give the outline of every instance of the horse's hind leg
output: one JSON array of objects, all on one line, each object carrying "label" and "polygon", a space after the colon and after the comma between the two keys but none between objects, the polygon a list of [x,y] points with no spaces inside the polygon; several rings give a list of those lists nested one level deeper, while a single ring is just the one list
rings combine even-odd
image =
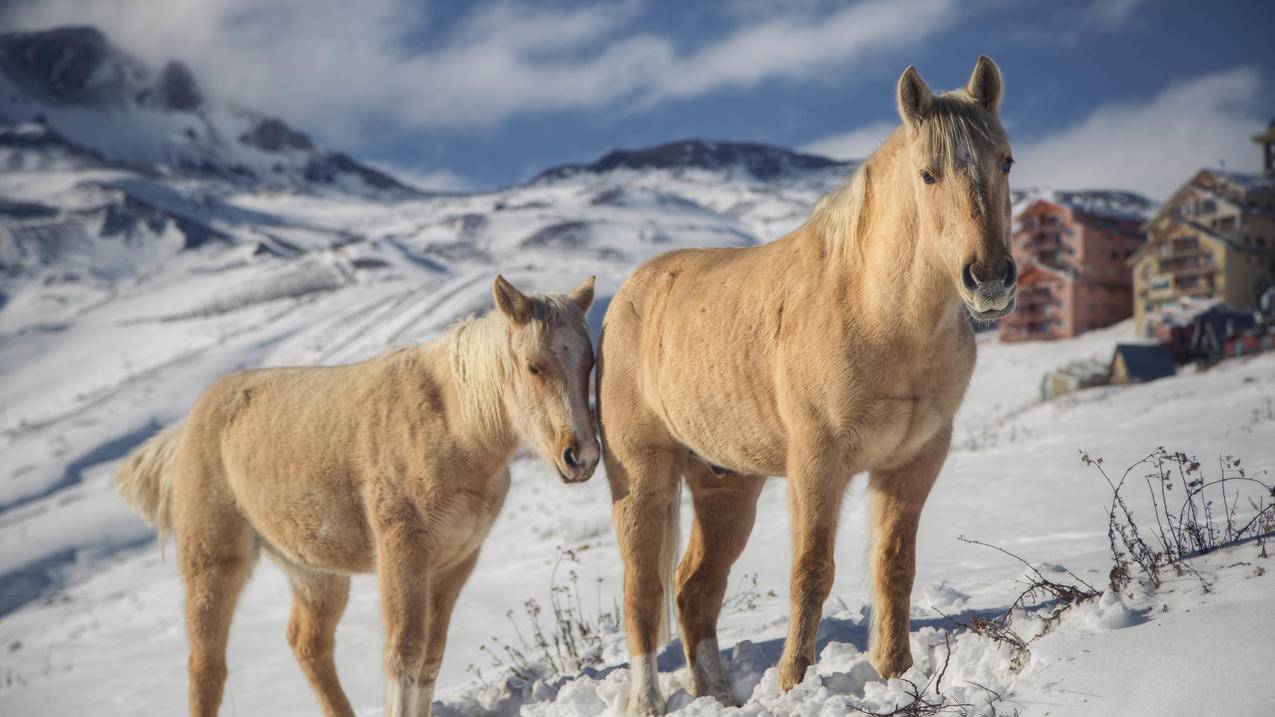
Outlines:
[{"label": "horse's hind leg", "polygon": [[304,673],[319,697],[324,714],[328,717],[351,717],[355,714],[339,683],[334,660],[335,636],[337,625],[347,604],[350,581],[347,576],[324,573],[307,569],[291,564],[284,564],[284,569],[289,575],[293,589],[293,607],[287,631],[287,639]]},{"label": "horse's hind leg", "polygon": [[677,603],[684,648],[690,672],[692,693],[697,697],[709,695],[726,705],[733,706],[734,702],[721,662],[716,636],[717,622],[723,602],[731,567],[743,551],[754,524],[756,504],[765,480],[762,476],[744,475],[717,476],[701,461],[691,460],[685,475],[692,497],[695,515],[689,546],[677,572]]},{"label": "horse's hind leg", "polygon": [[656,651],[664,639],[665,587],[675,562],[676,524],[676,490],[686,451],[675,446],[667,449],[608,444],[604,456],[612,492],[614,525],[625,568],[623,586],[623,610],[630,657],[630,683],[627,713],[638,715],[662,715],[666,707],[657,682]]},{"label": "horse's hind leg", "polygon": [[190,647],[189,664],[189,700],[191,716],[214,717],[218,711],[227,674],[225,654],[231,621],[239,595],[250,574],[257,552],[256,537],[246,521],[235,512],[207,511],[194,522],[180,521],[176,524],[182,573],[186,591],[186,620]]}]

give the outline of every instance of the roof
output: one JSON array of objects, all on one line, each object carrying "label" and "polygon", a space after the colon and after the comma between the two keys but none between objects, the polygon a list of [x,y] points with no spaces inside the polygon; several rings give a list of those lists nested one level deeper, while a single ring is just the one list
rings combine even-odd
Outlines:
[{"label": "roof", "polygon": [[1074,212],[1099,216],[1140,221],[1146,219],[1156,208],[1156,203],[1137,193],[1120,190],[1090,190],[1064,191],[1041,187],[1036,187],[1019,192],[1015,192],[1013,214],[1016,216],[1038,202],[1046,202],[1067,208]]},{"label": "roof", "polygon": [[1113,355],[1113,364],[1116,357],[1122,357],[1129,378],[1134,381],[1149,381],[1174,375],[1176,370],[1172,354],[1163,346],[1152,344],[1118,344]]},{"label": "roof", "polygon": [[1151,223],[1155,222],[1171,210],[1176,204],[1180,196],[1189,189],[1204,192],[1221,201],[1231,201],[1219,196],[1210,189],[1201,185],[1200,180],[1204,174],[1212,175],[1247,191],[1260,188],[1275,189],[1275,180],[1256,174],[1241,173],[1213,167],[1203,167],[1197,171],[1151,214],[1143,225],[1143,230],[1148,231]]},{"label": "roof", "polygon": [[1233,333],[1244,331],[1257,325],[1254,311],[1237,309],[1231,306],[1218,304],[1195,316],[1193,322],[1202,330],[1211,332],[1213,337],[1219,342]]}]

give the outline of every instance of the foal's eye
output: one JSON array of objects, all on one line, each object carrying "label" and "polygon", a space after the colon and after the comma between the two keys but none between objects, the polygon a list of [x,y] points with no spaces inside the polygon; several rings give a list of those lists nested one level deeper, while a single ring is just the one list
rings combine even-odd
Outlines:
[{"label": "foal's eye", "polygon": [[1002,167],[1003,174],[1009,174],[1014,163],[1014,161],[1011,157],[1004,160]]},{"label": "foal's eye", "polygon": [[936,178],[932,174],[925,170],[922,170],[920,174],[924,182],[931,185],[936,183]]},{"label": "foal's eye", "polygon": [[540,375],[541,371],[540,367],[534,364],[529,364],[526,369],[533,375]]}]

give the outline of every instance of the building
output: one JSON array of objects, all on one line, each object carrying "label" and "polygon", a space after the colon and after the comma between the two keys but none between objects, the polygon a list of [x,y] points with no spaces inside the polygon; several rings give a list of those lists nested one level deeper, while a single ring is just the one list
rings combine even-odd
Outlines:
[{"label": "building", "polygon": [[1160,316],[1172,310],[1173,305],[1189,299],[1207,299],[1244,309],[1255,306],[1261,293],[1275,281],[1275,125],[1264,134],[1254,138],[1264,147],[1266,177],[1205,168],[1198,171],[1144,224],[1148,242],[1130,261],[1134,278],[1134,312],[1139,333],[1151,335]]},{"label": "building", "polygon": [[1148,382],[1175,375],[1176,369],[1173,357],[1167,349],[1160,345],[1118,344],[1112,358],[1108,380],[1112,384],[1122,384]]},{"label": "building", "polygon": [[1110,369],[1109,364],[1095,359],[1074,360],[1061,367],[1048,372],[1042,378],[1040,389],[1041,399],[1045,401],[1085,388],[1108,384]]},{"label": "building", "polygon": [[1222,304],[1216,304],[1182,321],[1157,322],[1155,328],[1156,339],[1174,355],[1176,363],[1198,362],[1206,365],[1214,363],[1225,357],[1225,342],[1228,337],[1253,329],[1257,325],[1255,312],[1248,310],[1241,310]]},{"label": "building", "polygon": [[1153,204],[1145,198],[1128,192],[1049,192],[1034,192],[1019,199],[1015,206],[1012,253],[1020,269],[1016,311],[998,322],[1002,341],[1066,338],[1126,319],[1132,312],[1132,277],[1127,261],[1143,246],[1141,226]]}]

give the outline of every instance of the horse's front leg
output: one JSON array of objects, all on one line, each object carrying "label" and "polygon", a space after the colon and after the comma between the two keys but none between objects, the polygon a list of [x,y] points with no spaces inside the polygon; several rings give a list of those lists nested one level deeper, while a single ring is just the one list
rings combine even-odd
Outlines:
[{"label": "horse's front leg", "polygon": [[950,442],[950,426],[929,441],[916,456],[897,468],[873,471],[869,485],[873,531],[871,559],[875,598],[872,614],[871,663],[883,678],[898,677],[912,665],[909,637],[910,596],[915,574],[915,545],[920,516],[924,503],[945,459]]},{"label": "horse's front leg", "polygon": [[429,716],[434,689],[443,658],[451,615],[461,589],[467,581],[480,554],[476,549],[470,556],[457,565],[436,572],[431,583],[428,619],[426,626],[427,641],[420,685],[419,706],[414,714]]},{"label": "horse's front leg", "polygon": [[380,587],[385,635],[384,664],[387,681],[385,715],[389,717],[425,717],[429,714],[433,683],[426,673],[431,584],[435,576],[431,575],[425,532],[413,516],[400,521],[390,521],[377,532],[377,568]]},{"label": "horse's front leg", "polygon": [[834,548],[839,510],[844,491],[853,472],[831,438],[821,437],[793,439],[789,448],[788,472],[790,507],[793,536],[793,563],[791,581],[792,613],[789,632],[778,668],[780,688],[786,691],[800,683],[808,667],[814,663],[816,635],[823,605],[831,590],[835,574]]}]

